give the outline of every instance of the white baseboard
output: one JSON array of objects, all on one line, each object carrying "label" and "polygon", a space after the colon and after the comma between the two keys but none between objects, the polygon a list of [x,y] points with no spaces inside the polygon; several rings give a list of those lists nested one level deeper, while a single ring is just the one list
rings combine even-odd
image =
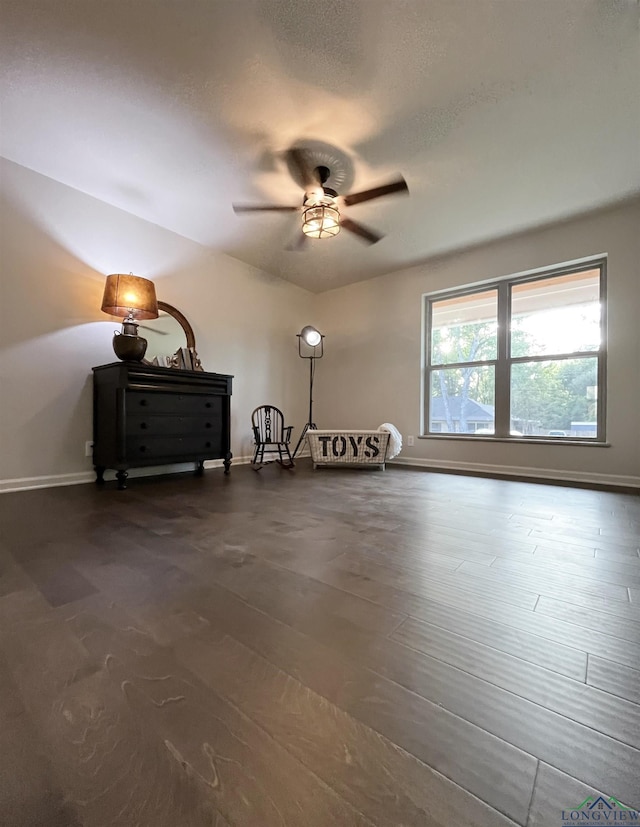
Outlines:
[{"label": "white baseboard", "polygon": [[[554,482],[579,483],[585,485],[608,486],[636,488],[640,491],[640,477],[586,472],[511,466],[491,465],[463,462],[438,462],[421,458],[397,457],[387,462],[387,465],[412,466],[439,471],[467,472],[498,476],[525,478]],[[63,474],[0,480],[0,494],[21,491],[90,483],[95,482],[95,474],[92,470]],[[193,471],[193,462],[176,465],[131,469],[129,473],[130,478]],[[233,457],[232,467],[251,463],[252,456]],[[223,460],[206,460],[204,467],[208,469],[223,467]],[[115,472],[105,472],[105,479],[115,479]],[[297,458],[309,457],[308,453],[301,452]]]},{"label": "white baseboard", "polygon": [[[235,466],[242,465],[251,464],[252,455],[247,456],[237,457],[233,456],[231,468]],[[205,468],[219,468],[223,467],[223,459],[217,459],[215,460],[206,460],[204,464]]]},{"label": "white baseboard", "polygon": [[95,473],[91,471],[78,472],[63,474],[0,480],[0,493],[7,493],[25,490],[73,485],[91,482],[95,480]]},{"label": "white baseboard", "polygon": [[[67,486],[95,482],[95,472],[91,471],[78,472],[63,474],[0,480],[0,494],[44,488]],[[194,463],[182,463],[180,464],[129,469],[129,479],[173,473],[194,471]],[[207,460],[204,464],[206,469],[223,467],[223,460]],[[231,466],[250,464],[251,456],[234,458]],[[105,481],[115,480],[115,471],[105,471]]]},{"label": "white baseboard", "polygon": [[542,481],[574,483],[580,483],[585,485],[627,487],[640,489],[640,476],[606,474],[594,472],[581,472],[558,469],[543,469],[530,467],[491,465],[476,463],[449,461],[435,461],[421,458],[397,457],[386,463],[396,465],[415,466],[436,471],[444,471],[477,473],[492,476],[501,476],[536,479]]}]

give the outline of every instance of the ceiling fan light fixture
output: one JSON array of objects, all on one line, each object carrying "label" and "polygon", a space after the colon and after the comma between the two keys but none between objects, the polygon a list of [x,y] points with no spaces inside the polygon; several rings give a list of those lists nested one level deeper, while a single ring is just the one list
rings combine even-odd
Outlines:
[{"label": "ceiling fan light fixture", "polygon": [[285,153],[289,169],[297,184],[303,187],[304,193],[302,207],[274,204],[252,205],[233,204],[235,213],[272,212],[302,212],[302,232],[297,236],[294,244],[286,248],[295,252],[305,249],[306,238],[325,238],[335,236],[343,229],[368,244],[375,244],[383,238],[381,234],[346,216],[341,218],[338,206],[347,208],[385,196],[410,192],[405,179],[400,176],[386,184],[359,192],[340,195],[326,183],[330,181],[335,185],[345,181],[344,173],[335,175],[323,162],[329,158],[322,155],[320,165],[314,165],[314,154],[302,147],[293,147]]},{"label": "ceiling fan light fixture", "polygon": [[340,230],[340,215],[338,209],[334,206],[326,205],[322,205],[306,206],[303,211],[303,220],[302,229],[304,234],[311,238],[322,238],[336,236]]}]

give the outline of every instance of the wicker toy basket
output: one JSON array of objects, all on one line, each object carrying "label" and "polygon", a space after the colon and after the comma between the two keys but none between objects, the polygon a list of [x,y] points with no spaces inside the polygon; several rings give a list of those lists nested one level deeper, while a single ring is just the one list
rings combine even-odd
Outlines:
[{"label": "wicker toy basket", "polygon": [[320,466],[331,466],[336,465],[359,466],[363,465],[381,467],[384,471],[390,435],[387,431],[371,430],[308,430],[307,435],[314,469]]}]

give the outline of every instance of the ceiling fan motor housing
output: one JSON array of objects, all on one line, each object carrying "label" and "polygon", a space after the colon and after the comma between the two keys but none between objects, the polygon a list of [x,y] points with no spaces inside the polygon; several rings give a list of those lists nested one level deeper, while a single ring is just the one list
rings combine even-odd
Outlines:
[{"label": "ceiling fan motor housing", "polygon": [[320,165],[315,168],[315,173],[323,186],[329,178],[331,174],[330,169],[324,165]]},{"label": "ceiling fan motor housing", "polygon": [[338,193],[329,188],[322,188],[322,189],[314,190],[307,193],[305,195],[303,206],[308,207],[320,205],[329,206],[337,209],[337,203]]},{"label": "ceiling fan motor housing", "polygon": [[305,193],[304,206],[311,206],[314,204],[336,207],[335,201],[338,196],[337,190],[324,186],[331,174],[330,170],[326,165],[316,166],[313,172],[314,179],[318,182],[319,186],[310,189]]}]

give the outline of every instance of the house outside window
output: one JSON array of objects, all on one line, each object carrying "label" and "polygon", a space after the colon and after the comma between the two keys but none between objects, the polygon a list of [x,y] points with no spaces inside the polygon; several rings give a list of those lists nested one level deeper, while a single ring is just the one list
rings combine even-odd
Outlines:
[{"label": "house outside window", "polygon": [[425,296],[425,350],[423,436],[432,434],[520,440],[539,439],[558,441],[602,442],[605,438],[605,384],[606,350],[605,260],[601,259],[578,266],[555,268],[547,271]]}]

